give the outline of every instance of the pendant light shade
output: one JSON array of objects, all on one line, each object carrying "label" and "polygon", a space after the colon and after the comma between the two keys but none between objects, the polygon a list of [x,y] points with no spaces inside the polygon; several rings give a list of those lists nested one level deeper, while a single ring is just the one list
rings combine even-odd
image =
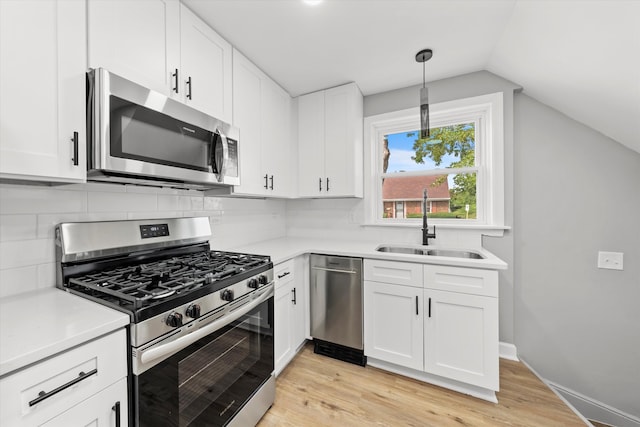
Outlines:
[{"label": "pendant light shade", "polygon": [[423,86],[420,90],[420,124],[421,128],[420,133],[420,138],[422,139],[430,137],[429,122],[429,103],[428,88],[426,87],[425,72],[425,62],[429,60],[433,55],[433,51],[430,49],[424,49],[417,53],[415,58],[417,62],[421,62],[423,65]]}]

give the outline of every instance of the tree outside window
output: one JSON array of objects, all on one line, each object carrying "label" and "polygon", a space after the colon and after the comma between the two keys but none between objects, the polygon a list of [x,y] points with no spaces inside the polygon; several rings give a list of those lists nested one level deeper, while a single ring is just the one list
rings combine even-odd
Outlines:
[{"label": "tree outside window", "polygon": [[382,186],[383,218],[399,218],[397,211],[391,208],[403,202],[403,218],[418,218],[422,216],[422,192],[426,187],[428,194],[428,202],[427,213],[430,218],[476,219],[477,211],[476,125],[475,121],[451,124],[431,129],[431,137],[421,140],[419,130],[385,134],[382,143]]}]

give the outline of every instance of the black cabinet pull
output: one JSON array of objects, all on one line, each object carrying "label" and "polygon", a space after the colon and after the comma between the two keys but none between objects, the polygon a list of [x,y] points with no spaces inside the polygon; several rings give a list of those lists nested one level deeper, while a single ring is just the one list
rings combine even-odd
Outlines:
[{"label": "black cabinet pull", "polygon": [[417,296],[415,298],[416,316],[417,315],[419,314],[419,297]]},{"label": "black cabinet pull", "polygon": [[175,87],[171,89],[177,94],[178,92],[179,94],[179,83],[178,70],[176,67],[175,72],[170,75],[174,78]]},{"label": "black cabinet pull", "polygon": [[268,176],[266,173],[264,177],[265,181],[264,188],[267,189],[268,189]]},{"label": "black cabinet pull", "polygon": [[117,401],[112,408],[113,411],[115,411],[115,427],[120,427],[121,425],[120,419],[121,417],[121,408],[120,401]]},{"label": "black cabinet pull", "polygon": [[73,160],[73,165],[78,166],[79,162],[79,156],[78,152],[79,148],[79,135],[77,131],[73,131],[73,136],[71,140],[73,143],[73,155],[72,162]]},{"label": "black cabinet pull", "polygon": [[35,405],[50,397],[76,384],[97,373],[97,369],[93,369],[87,373],[83,372],[80,372],[77,378],[75,378],[68,382],[64,384],[49,392],[45,392],[44,390],[39,392],[38,397],[32,400],[28,403],[30,407]]},{"label": "black cabinet pull", "polygon": [[297,304],[296,289],[297,288],[293,288],[292,291],[293,294],[292,301],[295,306]]},{"label": "black cabinet pull", "polygon": [[290,272],[288,271],[286,272],[285,272],[282,274],[277,276],[278,278],[279,279],[280,279],[290,274]]},{"label": "black cabinet pull", "polygon": [[431,298],[429,298],[428,301],[428,316],[430,319],[431,315]]},{"label": "black cabinet pull", "polygon": [[319,178],[319,191],[322,191],[322,180],[323,179]]},{"label": "black cabinet pull", "polygon": [[327,176],[326,181],[326,191],[329,191],[330,187],[329,189],[329,179]]},{"label": "black cabinet pull", "polygon": [[270,188],[272,191],[274,188],[274,177],[275,176],[271,175],[270,180],[271,181]]},{"label": "black cabinet pull", "polygon": [[187,81],[188,91],[186,97],[190,100],[192,100],[192,79],[190,75]]}]

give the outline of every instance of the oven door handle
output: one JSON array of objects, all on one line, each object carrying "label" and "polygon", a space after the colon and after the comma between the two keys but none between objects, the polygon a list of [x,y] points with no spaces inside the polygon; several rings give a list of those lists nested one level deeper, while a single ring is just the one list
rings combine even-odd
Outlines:
[{"label": "oven door handle", "polygon": [[252,301],[246,304],[203,327],[191,333],[166,344],[146,350],[140,355],[140,361],[144,364],[150,362],[166,355],[172,354],[187,347],[197,341],[218,330],[245,315],[273,296],[273,282],[269,283],[270,289]]}]

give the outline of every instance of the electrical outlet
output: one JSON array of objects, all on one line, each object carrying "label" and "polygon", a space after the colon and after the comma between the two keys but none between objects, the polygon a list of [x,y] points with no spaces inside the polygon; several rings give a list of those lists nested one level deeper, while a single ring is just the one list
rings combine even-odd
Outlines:
[{"label": "electrical outlet", "polygon": [[598,251],[598,268],[605,269],[623,270],[623,253],[619,252],[608,252]]}]

